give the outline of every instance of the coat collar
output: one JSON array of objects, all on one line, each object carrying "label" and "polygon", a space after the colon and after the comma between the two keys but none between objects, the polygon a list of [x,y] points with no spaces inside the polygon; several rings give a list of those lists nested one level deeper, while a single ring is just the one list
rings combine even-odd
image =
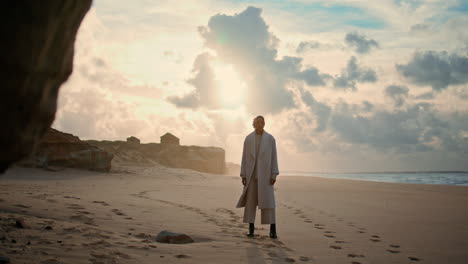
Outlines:
[{"label": "coat collar", "polygon": [[[253,142],[250,155],[251,154],[255,159],[256,157],[256,153],[255,149],[256,143],[255,131],[253,131],[250,135],[252,138],[253,136],[252,142]],[[260,148],[259,150],[259,154],[263,152],[262,150],[264,147],[266,140],[266,136],[269,135],[264,129],[261,139]]]}]

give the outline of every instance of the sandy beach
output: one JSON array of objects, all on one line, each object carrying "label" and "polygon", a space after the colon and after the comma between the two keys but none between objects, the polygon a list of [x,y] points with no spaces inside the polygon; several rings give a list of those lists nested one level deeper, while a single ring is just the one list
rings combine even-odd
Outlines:
[{"label": "sandy beach", "polygon": [[[12,263],[356,263],[468,263],[468,186],[403,184],[331,179],[317,177],[279,176],[276,186],[277,224],[278,240],[268,238],[268,225],[260,225],[258,213],[255,238],[246,238],[247,225],[242,222],[243,209],[234,207],[243,188],[239,176],[198,173],[191,170],[160,167],[121,166],[113,169],[110,173],[102,173],[69,169],[54,171],[24,168],[12,168],[0,177],[0,203],[1,241],[0,256],[8,257]],[[155,242],[155,236],[162,230],[184,233],[192,237],[196,243],[178,245]],[[24,219],[25,228],[15,228],[15,219]]]}]

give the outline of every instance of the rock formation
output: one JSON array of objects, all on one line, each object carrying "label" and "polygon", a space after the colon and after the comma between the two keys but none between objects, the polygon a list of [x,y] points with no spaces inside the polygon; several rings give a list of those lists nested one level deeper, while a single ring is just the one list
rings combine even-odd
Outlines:
[{"label": "rock formation", "polygon": [[107,172],[111,169],[111,161],[113,157],[113,154],[100,149],[85,142],[80,140],[79,138],[71,134],[61,132],[57,130],[50,128],[44,137],[37,150],[28,158],[17,164],[21,166],[40,167],[46,168],[49,166],[53,166],[79,168]]},{"label": "rock formation", "polygon": [[91,0],[43,0],[39,1],[31,0],[27,1],[7,1],[2,4],[2,15],[0,19],[0,32],[2,36],[0,62],[1,67],[0,76],[2,87],[0,94],[0,113],[2,113],[2,129],[0,133],[0,145],[2,149],[0,153],[0,173],[7,169],[9,165],[28,155],[37,145],[52,123],[55,117],[57,97],[61,84],[66,81],[72,72],[75,37],[80,24],[91,4]]},{"label": "rock formation", "polygon": [[[226,172],[225,155],[224,149],[216,147],[186,146],[173,143],[150,143],[137,145],[122,141],[105,141],[87,140],[89,144],[96,146],[106,151],[114,154],[114,162],[124,165],[149,165],[160,164],[168,167],[179,168],[185,168],[203,172],[222,174]],[[176,136],[170,135],[174,138],[178,139]]]}]

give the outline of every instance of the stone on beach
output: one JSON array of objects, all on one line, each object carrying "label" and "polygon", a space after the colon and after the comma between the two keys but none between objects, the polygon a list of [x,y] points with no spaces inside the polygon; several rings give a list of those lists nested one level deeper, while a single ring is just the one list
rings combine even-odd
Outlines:
[{"label": "stone on beach", "polygon": [[15,220],[15,226],[18,228],[28,228],[28,226],[25,221],[24,219],[20,218],[16,219]]},{"label": "stone on beach", "polygon": [[179,233],[175,233],[167,231],[162,231],[157,235],[156,240],[158,242],[163,243],[178,244],[182,244],[193,243],[194,241],[191,237],[185,234]]}]

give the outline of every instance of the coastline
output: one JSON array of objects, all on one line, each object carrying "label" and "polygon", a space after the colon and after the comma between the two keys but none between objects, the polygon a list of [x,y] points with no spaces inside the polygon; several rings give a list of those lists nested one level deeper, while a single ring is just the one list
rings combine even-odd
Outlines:
[{"label": "coastline", "polygon": [[[369,172],[355,173],[351,172],[341,173],[324,173],[304,172],[300,173],[296,172],[286,172],[282,175],[288,177],[292,176],[305,177],[317,177],[331,179],[343,179],[378,182],[389,183],[421,184],[440,185],[468,186],[468,173],[462,172],[381,172],[373,173]],[[441,179],[441,177],[446,177],[445,179]],[[454,176],[460,177],[455,179]],[[432,179],[429,177],[435,177]]]}]

